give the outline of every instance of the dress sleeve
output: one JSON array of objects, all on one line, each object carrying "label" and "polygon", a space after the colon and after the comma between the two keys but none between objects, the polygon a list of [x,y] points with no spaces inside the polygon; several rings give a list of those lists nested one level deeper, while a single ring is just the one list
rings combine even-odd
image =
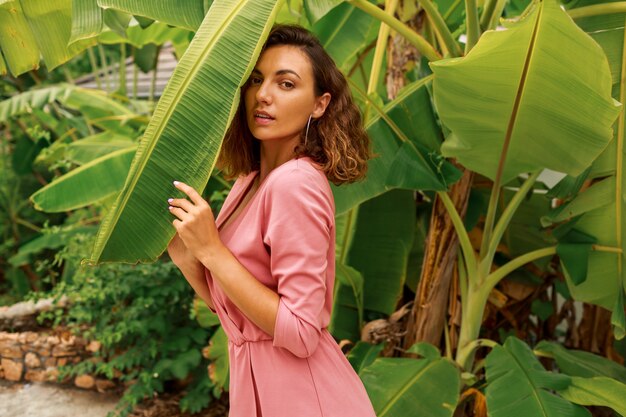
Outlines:
[{"label": "dress sleeve", "polygon": [[330,241],[330,232],[334,216],[332,203],[315,174],[301,169],[295,169],[290,172],[285,172],[268,186],[265,203],[265,225],[263,241],[269,247],[271,272],[277,283],[277,290],[279,297],[279,305],[275,323],[273,346],[285,348],[298,357],[304,358],[313,354],[318,344],[321,334],[320,316],[325,304],[327,259]]}]

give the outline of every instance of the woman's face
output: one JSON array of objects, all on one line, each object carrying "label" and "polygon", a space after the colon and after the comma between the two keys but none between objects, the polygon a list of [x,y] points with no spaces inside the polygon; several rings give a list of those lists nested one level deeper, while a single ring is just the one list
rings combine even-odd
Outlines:
[{"label": "woman's face", "polygon": [[321,117],[330,99],[330,94],[326,93],[319,97],[315,97],[313,71],[307,56],[297,47],[286,45],[280,45],[268,48],[261,55],[248,81],[245,97],[246,119],[252,135],[261,141],[276,140],[287,142],[292,141],[298,142],[300,133],[306,125],[310,114],[314,118]]}]

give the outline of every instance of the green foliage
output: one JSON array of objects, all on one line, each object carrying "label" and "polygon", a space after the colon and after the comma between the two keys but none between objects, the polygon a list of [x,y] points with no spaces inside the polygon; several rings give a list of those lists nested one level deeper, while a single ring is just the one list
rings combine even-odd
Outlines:
[{"label": "green foliage", "polygon": [[72,332],[87,339],[100,341],[102,345],[95,357],[103,360],[88,360],[59,367],[59,378],[87,373],[111,379],[116,378],[128,385],[116,410],[119,416],[126,416],[136,404],[158,392],[166,390],[168,381],[192,379],[191,384],[181,404],[183,411],[197,412],[211,402],[211,396],[207,394],[212,386],[207,373],[208,361],[201,356],[201,349],[207,344],[212,331],[201,327],[191,315],[193,291],[176,266],[170,262],[132,265],[118,264],[107,264],[94,268],[79,266],[80,260],[93,245],[93,235],[79,233],[73,236],[66,247],[58,253],[58,257],[67,267],[74,270],[74,274],[67,274],[49,294],[37,293],[37,297],[50,296],[58,298],[64,294],[71,299],[67,312],[59,309],[40,315],[40,319],[52,318],[54,325],[61,324],[68,326]]}]

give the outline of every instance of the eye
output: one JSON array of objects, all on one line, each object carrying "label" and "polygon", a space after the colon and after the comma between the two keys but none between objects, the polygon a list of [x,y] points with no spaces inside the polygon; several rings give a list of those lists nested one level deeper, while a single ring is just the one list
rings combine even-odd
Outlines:
[{"label": "eye", "polygon": [[257,85],[261,83],[262,81],[260,77],[253,76],[251,77],[250,78],[250,85]]},{"label": "eye", "polygon": [[283,85],[285,88],[290,89],[295,87],[295,85],[290,81],[284,81],[279,84]]}]

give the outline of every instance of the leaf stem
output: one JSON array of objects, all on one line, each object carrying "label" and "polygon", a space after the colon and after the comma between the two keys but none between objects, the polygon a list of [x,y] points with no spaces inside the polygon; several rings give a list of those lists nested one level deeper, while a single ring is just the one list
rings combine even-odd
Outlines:
[{"label": "leaf stem", "polygon": [[486,339],[477,339],[468,343],[467,345],[460,349],[457,355],[457,363],[461,365],[463,369],[467,369],[465,365],[469,356],[473,354],[475,350],[481,347],[487,346],[492,348],[498,345],[498,343],[492,340]]},{"label": "leaf stem", "polygon": [[452,57],[459,57],[463,55],[463,53],[457,41],[456,41],[434,3],[430,0],[420,0],[419,2],[431,21],[435,29],[443,41]]},{"label": "leaf stem", "polygon": [[[367,90],[367,96],[369,96],[377,91],[377,86],[382,67],[384,55],[386,50],[390,31],[390,27],[386,24],[382,22],[379,28],[379,32],[373,58]],[[398,5],[399,0],[386,0],[385,13],[391,16],[393,16]],[[367,121],[370,109],[369,101],[367,101],[365,107],[363,119]]]},{"label": "leaf stem", "polygon": [[487,276],[485,280],[485,286],[490,290],[504,277],[516,269],[528,263],[540,258],[556,254],[556,246],[552,246],[533,251],[520,256],[508,262]]},{"label": "leaf stem", "polygon": [[385,23],[404,37],[425,57],[432,62],[442,59],[441,55],[436,51],[432,45],[427,42],[424,38],[412,29],[397,19],[365,0],[348,0],[347,2],[359,8],[373,17]]},{"label": "leaf stem", "polygon": [[466,56],[469,52],[475,45],[477,43],[480,36],[480,27],[477,10],[476,0],[465,0],[466,12],[466,18],[467,38],[465,50],[465,54]]},{"label": "leaf stem", "polygon": [[537,170],[528,177],[516,193],[507,206],[499,219],[495,227],[488,243],[488,249],[484,257],[480,259],[481,277],[486,277],[489,271],[499,243],[515,212],[518,208],[525,197],[536,181],[542,170]]},{"label": "leaf stem", "polygon": [[467,268],[467,275],[469,283],[476,282],[477,264],[476,256],[463,222],[447,192],[443,191],[438,191],[437,193],[445,207],[452,221],[456,231]]},{"label": "leaf stem", "polygon": [[567,10],[567,12],[572,19],[578,19],[578,18],[594,16],[606,14],[613,14],[622,13],[626,12],[626,2],[605,3],[588,6],[581,7],[573,9]]}]

